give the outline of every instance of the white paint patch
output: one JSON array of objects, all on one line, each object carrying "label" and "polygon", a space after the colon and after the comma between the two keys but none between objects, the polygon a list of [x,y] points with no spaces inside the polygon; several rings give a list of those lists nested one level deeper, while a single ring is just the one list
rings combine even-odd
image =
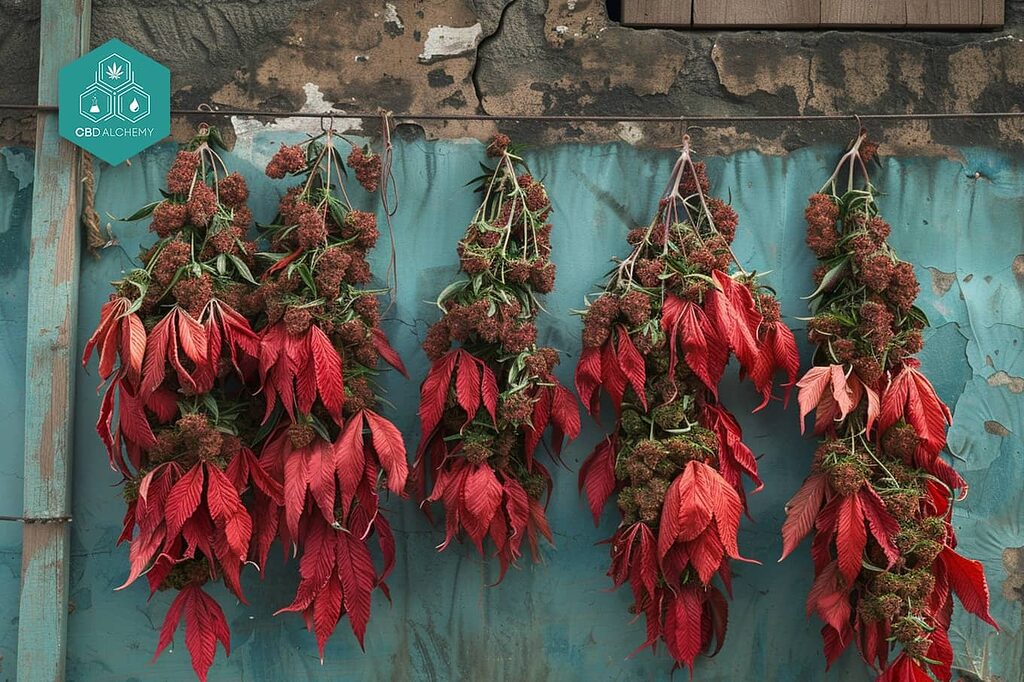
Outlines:
[{"label": "white paint patch", "polygon": [[393,24],[399,29],[404,29],[404,25],[397,12],[397,7],[391,2],[385,3],[384,18],[384,24]]},{"label": "white paint patch", "polygon": [[629,144],[634,145],[643,140],[644,136],[643,132],[640,126],[631,122],[620,122],[617,126],[617,131],[618,137]]},{"label": "white paint patch", "polygon": [[570,12],[575,10],[576,8],[577,0],[568,0],[567,5],[568,9]]},{"label": "white paint patch", "polygon": [[[253,139],[256,133],[269,130],[275,130],[316,134],[321,131],[321,122],[319,118],[301,117],[285,117],[266,123],[251,117],[232,116],[232,123],[237,137],[236,150],[251,156]],[[362,131],[362,118],[344,118],[345,111],[334,107],[331,103],[327,102],[318,86],[313,83],[308,83],[303,86],[305,101],[298,111],[313,113],[324,113],[334,115],[334,128],[336,132]]]},{"label": "white paint patch", "polygon": [[[33,183],[34,179],[34,167],[33,162],[27,154],[13,147],[0,148],[0,155],[6,160],[7,168],[12,175],[17,179],[19,191],[24,189]],[[8,228],[4,228],[4,232]]]},{"label": "white paint patch", "polygon": [[428,63],[440,58],[454,56],[475,50],[480,40],[482,32],[482,25],[478,23],[468,27],[459,27],[439,26],[430,29],[424,44],[423,51],[418,58],[421,63]]},{"label": "white paint patch", "polygon": [[568,31],[568,27],[564,25],[559,25],[554,28],[555,33],[560,36],[564,35]]}]

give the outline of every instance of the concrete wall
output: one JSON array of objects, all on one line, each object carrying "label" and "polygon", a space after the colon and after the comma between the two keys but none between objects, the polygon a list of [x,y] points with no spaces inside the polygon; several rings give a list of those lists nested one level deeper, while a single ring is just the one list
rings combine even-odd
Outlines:
[{"label": "concrete wall", "polygon": [[[439,555],[432,549],[441,537],[408,501],[389,502],[399,550],[391,607],[377,595],[364,655],[343,625],[329,644],[324,667],[317,661],[315,643],[296,617],[270,615],[292,595],[296,574],[275,561],[265,582],[249,574],[244,585],[252,605],[243,608],[220,590],[235,638],[231,659],[218,658],[211,679],[480,680],[669,680],[670,662],[664,655],[625,658],[643,639],[643,623],[629,623],[627,593],[609,593],[607,546],[594,544],[610,535],[617,521],[610,512],[596,530],[575,490],[575,470],[600,435],[590,423],[565,455],[570,470],[554,469],[556,488],[550,510],[557,545],[539,566],[525,564],[497,587],[488,587],[497,574],[467,546],[456,546]],[[993,593],[993,613],[1004,629],[999,635],[957,610],[952,637],[960,665],[987,682],[1022,679],[1024,577],[1024,446],[1022,320],[1024,316],[1024,164],[1021,157],[967,146],[957,150],[963,161],[919,157],[889,158],[877,175],[896,250],[915,265],[923,285],[920,304],[932,321],[922,359],[942,398],[956,410],[949,441],[972,492],[955,517],[965,553],[983,559]],[[739,565],[726,649],[717,659],[699,662],[699,680],[868,680],[855,655],[848,655],[825,677],[817,623],[804,618],[803,600],[812,578],[807,549],[778,565],[783,506],[807,472],[814,441],[799,436],[795,410],[775,405],[753,416],[754,392],[730,378],[723,399],[738,415],[761,466],[767,489],[751,498],[752,521],[743,521],[740,542],[745,554],[763,562],[762,566]],[[113,547],[123,506],[93,427],[98,404],[92,368],[79,374],[76,401],[69,679],[187,679],[191,673],[182,640],[154,666],[148,663],[171,594],[161,593],[148,603],[143,584],[114,594],[126,573],[126,549]],[[648,219],[673,158],[671,152],[643,151],[621,144],[535,147],[526,158],[547,184],[554,204],[554,257],[560,276],[541,323],[542,341],[566,351],[560,377],[567,381],[579,351],[578,326],[569,313],[604,275],[611,255],[623,252],[625,229]],[[427,370],[417,346],[435,312],[427,303],[455,275],[454,246],[474,208],[474,196],[463,185],[478,172],[479,143],[413,140],[397,144],[395,169],[402,200],[396,221],[400,284],[397,306],[386,328],[410,366],[412,384],[391,373],[386,382],[398,409],[391,413],[412,447],[417,439],[414,389]],[[748,268],[767,270],[808,358],[801,331],[813,260],[802,240],[804,202],[837,158],[837,146],[821,146],[778,157],[748,151],[710,159],[710,174],[717,191],[732,198],[741,220],[736,254]],[[20,439],[31,155],[10,147],[0,154],[0,338],[0,428],[12,445]],[[97,203],[100,215],[126,215],[138,202],[154,199],[174,150],[166,144],[145,152],[129,167],[99,169]],[[82,266],[79,346],[95,323],[110,281],[131,265],[138,246],[152,240],[143,224],[114,223],[120,243]],[[270,220],[281,188],[262,177],[261,169],[278,143],[301,136],[272,127],[242,136],[228,162],[251,180],[257,220]],[[0,525],[0,637],[0,679],[14,679],[20,528]],[[0,511],[19,512],[21,453],[17,446],[0,449]],[[387,255],[378,248],[376,267],[382,273]]]},{"label": "concrete wall", "polygon": [[[192,109],[201,103],[228,107],[294,109],[305,107],[376,111],[379,105],[397,112],[528,114],[788,114],[1007,110],[1019,106],[1024,76],[1024,0],[1007,0],[1005,30],[968,33],[931,32],[685,31],[632,29],[610,21],[603,0],[93,0],[93,45],[117,36],[171,68],[175,106]],[[954,155],[957,145],[980,144],[1024,149],[1024,123],[991,120],[975,122],[902,122],[876,127],[891,147],[900,153]],[[34,98],[38,26],[37,2],[23,0],[0,0],[0,63],[4,78],[2,100],[29,102]],[[753,148],[773,154],[849,135],[851,126],[792,126],[774,123],[708,126],[703,132],[709,148],[724,152]],[[564,126],[514,125],[512,132],[538,140],[609,141],[655,146],[679,135],[677,126],[581,125]],[[0,111],[0,141],[30,143],[33,118]],[[491,124],[424,124],[429,137],[485,136]],[[179,135],[188,129],[184,121],[178,121]]]}]

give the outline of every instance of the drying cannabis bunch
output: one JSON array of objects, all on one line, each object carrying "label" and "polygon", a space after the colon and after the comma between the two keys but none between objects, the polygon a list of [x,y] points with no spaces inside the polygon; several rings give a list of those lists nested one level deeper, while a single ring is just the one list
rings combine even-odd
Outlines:
[{"label": "drying cannabis bunch", "polygon": [[[497,163],[481,181],[484,198],[458,248],[462,270],[467,276],[446,288],[436,301],[444,316],[430,328],[423,347],[433,363],[421,389],[420,413],[423,432],[414,474],[418,496],[430,502],[441,501],[446,513],[446,537],[442,549],[463,529],[482,554],[484,539],[489,536],[495,546],[502,574],[520,555],[524,538],[536,559],[538,534],[552,540],[541,500],[551,487],[551,476],[534,454],[545,430],[551,425],[553,451],[557,457],[564,437],[575,438],[580,428],[578,406],[570,391],[560,384],[552,372],[560,359],[556,350],[536,346],[537,295],[552,291],[556,268],[550,261],[550,203],[543,185],[531,176],[522,161],[508,146],[508,137],[498,135],[487,150]],[[433,479],[432,493],[426,494],[428,477]]]},{"label": "drying cannabis bunch", "polygon": [[[948,636],[953,591],[968,610],[995,625],[988,613],[988,592],[981,564],[958,555],[951,517],[956,490],[967,491],[964,481],[941,456],[951,415],[913,357],[921,349],[925,315],[913,305],[919,289],[911,264],[898,259],[886,241],[891,228],[880,216],[866,167],[878,149],[861,134],[820,191],[809,198],[807,243],[822,263],[814,275],[818,287],[811,297],[814,316],[808,324],[808,337],[817,347],[813,366],[798,383],[801,419],[815,411],[814,434],[824,437],[815,454],[811,474],[787,506],[783,558],[813,529],[815,580],[807,601],[808,613],[817,613],[825,623],[822,631],[828,665],[854,640],[866,662],[881,671],[879,681],[916,680],[950,680],[953,655]],[[897,646],[902,652],[890,663],[890,651]]]},{"label": "drying cannabis bunch", "polygon": [[745,506],[743,475],[760,487],[755,458],[743,441],[738,422],[718,401],[718,387],[731,353],[763,397],[762,407],[771,399],[775,370],[782,369],[790,376],[787,390],[795,380],[799,362],[792,332],[779,320],[779,305],[772,293],[747,272],[727,273],[735,261],[731,248],[738,216],[726,203],[709,196],[704,164],[693,162],[687,141],[676,163],[652,223],[629,232],[630,253],[611,274],[601,293],[583,313],[583,351],[575,374],[579,396],[594,416],[599,412],[601,388],[609,396],[616,412],[615,428],[582,465],[579,478],[596,522],[607,499],[616,493],[623,521],[611,539],[612,566],[609,572],[616,586],[629,582],[634,593],[634,610],[647,616],[647,647],[663,639],[677,664],[692,667],[696,656],[714,645],[716,653],[724,641],[728,603],[712,582],[716,573],[728,591],[730,587],[729,559],[742,559],[737,544],[738,523]]},{"label": "drying cannabis bunch", "polygon": [[[142,254],[143,267],[127,273],[102,311],[99,327],[86,345],[83,363],[98,350],[101,378],[109,380],[97,426],[114,468],[123,474],[127,511],[120,541],[131,540],[129,584],[144,574],[152,589],[179,589],[162,626],[157,655],[169,644],[182,617],[194,669],[204,681],[219,641],[228,652],[231,636],[222,610],[201,586],[219,579],[244,603],[239,577],[245,562],[264,567],[272,540],[279,536],[286,555],[294,545],[302,550],[299,592],[287,610],[303,611],[321,649],[345,612],[361,644],[369,614],[371,591],[383,584],[394,562],[394,540],[377,502],[381,475],[394,493],[404,490],[408,467],[398,429],[374,411],[378,401],[373,381],[380,357],[405,371],[380,328],[379,290],[360,289],[372,279],[365,255],[378,238],[374,215],[351,208],[341,181],[341,161],[330,132],[295,147],[283,147],[267,167],[270,176],[296,175],[301,182],[283,197],[279,219],[265,229],[271,252],[258,254],[246,235],[252,222],[245,180],[226,169],[215,148],[220,144],[216,129],[205,127],[177,156],[168,173],[164,200],[146,206],[129,219],[152,216],[150,227],[160,239]],[[379,159],[360,150],[357,171],[366,186],[379,183]],[[376,533],[385,567],[377,572],[366,543]],[[256,394],[264,395],[265,409],[259,409]]]},{"label": "drying cannabis bunch", "polygon": [[160,239],[140,256],[144,267],[128,272],[102,310],[99,326],[85,346],[84,365],[95,348],[100,355],[100,378],[110,381],[102,402],[97,429],[109,453],[111,465],[124,476],[123,493],[128,505],[120,541],[130,540],[130,573],[123,588],[145,574],[152,593],[159,589],[178,589],[162,627],[156,656],[169,644],[182,616],[186,622],[186,638],[196,673],[203,680],[213,660],[218,640],[229,651],[229,630],[221,608],[201,587],[219,579],[244,603],[239,577],[253,547],[253,517],[241,497],[250,486],[267,496],[280,497],[281,486],[260,470],[251,447],[255,423],[251,406],[259,341],[246,317],[255,285],[251,272],[255,245],[244,237],[253,217],[245,205],[249,193],[243,178],[228,172],[215,149],[219,141],[216,131],[206,126],[177,156],[168,173],[164,199],[141,209],[130,220],[153,216],[149,227]]}]

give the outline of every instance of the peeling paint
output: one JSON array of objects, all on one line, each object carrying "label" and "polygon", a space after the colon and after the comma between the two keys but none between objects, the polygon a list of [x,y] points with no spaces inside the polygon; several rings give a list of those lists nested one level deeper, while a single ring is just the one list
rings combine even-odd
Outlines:
[{"label": "peeling paint", "polygon": [[618,124],[618,137],[629,144],[636,144],[643,140],[644,136],[642,128],[634,123],[624,122]]},{"label": "peeling paint", "polygon": [[460,55],[475,50],[480,40],[482,33],[482,26],[480,22],[468,27],[461,27],[439,26],[430,29],[423,46],[423,50],[418,58],[421,63],[430,63],[442,58]]},{"label": "peeling paint", "polygon": [[1019,602],[1024,606],[1024,547],[1009,547],[1004,550],[1002,556],[1003,567],[1006,575],[1002,585],[1002,594],[1005,599],[1012,601]]},{"label": "peeling paint", "polygon": [[[289,117],[276,119],[266,123],[255,118],[232,116],[232,125],[238,139],[251,138],[256,132],[269,129],[277,129],[317,134],[326,123],[316,118],[302,117]],[[333,120],[334,130],[341,132],[362,130],[362,120],[357,118],[345,118],[345,111],[337,108],[327,102],[317,85],[313,83],[306,83],[303,87],[306,99],[298,111],[307,112],[333,112],[339,116]]]},{"label": "peeling paint", "polygon": [[987,380],[988,385],[995,387],[1006,387],[1012,393],[1017,394],[1024,393],[1024,377],[1018,376],[1012,376],[1003,370],[999,370],[991,375]]},{"label": "peeling paint", "polygon": [[[0,149],[0,155],[5,159],[8,171],[15,177],[18,183],[18,189],[22,190],[32,184],[34,176],[34,168],[32,158],[28,152],[14,147],[4,147]],[[6,226],[0,226],[1,230]]]},{"label": "peeling paint", "polygon": [[943,296],[949,291],[956,279],[956,274],[952,272],[944,272],[933,267],[929,267],[932,279],[932,288],[934,293],[938,296]]},{"label": "peeling paint", "polygon": [[404,24],[398,14],[397,8],[395,4],[389,2],[385,3],[384,20],[385,25],[390,27],[400,33],[404,30]]}]

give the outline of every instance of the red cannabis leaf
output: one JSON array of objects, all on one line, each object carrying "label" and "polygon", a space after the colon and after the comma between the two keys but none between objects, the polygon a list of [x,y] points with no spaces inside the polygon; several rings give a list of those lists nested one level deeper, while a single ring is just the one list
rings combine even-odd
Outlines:
[{"label": "red cannabis leaf", "polygon": [[636,394],[643,408],[647,410],[647,401],[644,388],[646,381],[646,372],[644,360],[630,339],[629,335],[625,328],[620,327],[618,337],[617,359],[620,373],[626,378]]},{"label": "red cannabis leaf", "polygon": [[371,593],[380,581],[367,546],[361,539],[350,533],[337,532],[322,519],[311,516],[305,538],[300,566],[301,578],[294,601],[277,612],[300,612],[304,614],[310,629],[315,633],[321,658],[327,640],[333,632],[342,615],[348,614],[351,628],[362,648],[371,606]]},{"label": "red cannabis leaf", "polygon": [[[742,559],[739,553],[736,537],[743,506],[738,494],[714,469],[701,462],[691,461],[687,465],[682,474],[673,481],[666,494],[659,528],[658,543],[658,554],[664,569],[666,556],[677,543],[683,543],[688,555],[692,557],[696,551],[705,551],[712,546],[719,549],[711,575],[715,572],[725,556],[736,559]],[[712,532],[705,536],[707,530]]]},{"label": "red cannabis leaf", "polygon": [[575,377],[575,386],[578,394],[588,412],[596,417],[599,413],[599,390],[602,384],[602,356],[600,348],[585,348],[582,352],[576,368]]},{"label": "red cannabis leaf", "polygon": [[950,585],[965,608],[971,613],[977,616],[998,630],[999,626],[992,618],[989,612],[989,592],[982,564],[977,561],[965,558],[946,546],[942,551],[939,557],[945,569]]},{"label": "red cannabis leaf", "polygon": [[311,411],[318,396],[332,419],[340,425],[342,421],[341,409],[344,402],[344,382],[341,358],[328,336],[317,325],[310,325],[302,335],[291,334],[282,322],[263,330],[260,346],[259,372],[266,403],[264,420],[269,419],[278,400],[290,418],[295,418],[295,410],[307,415]]},{"label": "red cannabis leaf", "polygon": [[464,351],[456,350],[446,354],[432,364],[426,378],[421,386],[419,414],[421,422],[421,430],[424,437],[420,444],[424,443],[440,422],[443,414],[451,378],[457,363]]},{"label": "red cannabis leaf", "polygon": [[[283,479],[283,500],[285,528],[292,539],[300,536],[300,520],[308,509],[307,492],[326,522],[340,528],[346,528],[355,501],[360,501],[360,490],[364,485],[376,490],[378,470],[383,469],[387,478],[387,486],[393,493],[404,494],[408,472],[404,443],[396,427],[384,418],[369,410],[362,410],[350,418],[333,444],[315,437],[307,446],[295,447],[288,430],[282,429],[264,448],[262,461],[268,470],[279,473]],[[364,426],[368,427],[368,434],[364,434]]]},{"label": "red cannabis leaf", "polygon": [[193,669],[200,681],[205,682],[209,669],[212,665],[218,640],[223,647],[226,655],[230,655],[230,633],[223,611],[213,598],[207,595],[198,584],[191,584],[181,589],[168,610],[161,631],[158,646],[153,659],[155,661],[172,640],[183,615],[185,619],[186,644],[190,653]]},{"label": "red cannabis leaf", "polygon": [[913,364],[906,364],[891,380],[882,395],[878,427],[880,432],[884,433],[896,422],[902,420],[907,422],[914,430],[921,441],[916,457],[923,464],[936,457],[946,444],[946,429],[952,422],[952,414],[946,405],[940,400],[928,379]]},{"label": "red cannabis leaf", "polygon": [[378,327],[373,327],[371,331],[374,348],[387,363],[402,374],[406,378],[410,378],[407,370],[401,358],[391,345],[385,333]]},{"label": "red cannabis leaf", "polygon": [[580,467],[579,476],[579,490],[585,493],[595,525],[599,525],[599,519],[603,508],[606,502],[615,491],[618,484],[615,477],[614,465],[615,445],[611,435],[599,442],[592,453]]},{"label": "red cannabis leaf", "polygon": [[[926,669],[915,660],[903,654],[897,657],[892,665],[885,669],[883,673],[878,677],[876,682],[931,682],[932,678],[928,673]],[[949,679],[947,675],[945,679]]]},{"label": "red cannabis leaf", "polygon": [[821,474],[813,474],[807,478],[802,486],[786,505],[786,520],[782,526],[783,544],[783,550],[779,562],[792,552],[814,527],[814,523],[825,499],[827,484],[825,476]]},{"label": "red cannabis leaf", "polygon": [[[144,397],[153,394],[165,379],[167,363],[175,370],[180,386],[194,391],[200,390],[195,378],[209,360],[207,334],[203,326],[181,307],[176,306],[153,327],[147,340],[140,391]],[[186,359],[192,363],[192,370],[188,369],[184,363]]]},{"label": "red cannabis leaf", "polygon": [[788,405],[789,395],[799,376],[800,361],[795,338],[791,330],[781,322],[774,322],[766,327],[762,324],[761,351],[757,365],[751,372],[751,378],[763,397],[763,401],[759,407],[767,405],[771,395],[770,385],[777,369],[783,371],[787,378],[787,383],[783,384],[784,392],[783,399],[784,405]]},{"label": "red cannabis leaf", "polygon": [[207,342],[207,360],[198,370],[195,376],[198,392],[207,392],[212,389],[220,368],[222,353],[226,347],[231,366],[240,378],[250,375],[249,364],[259,356],[259,339],[243,316],[228,305],[216,299],[212,299],[204,308],[200,320],[205,331]]},{"label": "red cannabis leaf", "polygon": [[120,358],[121,365],[130,381],[137,384],[141,374],[147,335],[142,322],[136,313],[132,311],[132,301],[124,297],[114,297],[102,306],[99,324],[85,346],[82,359],[83,368],[87,364],[95,348],[100,354],[99,373],[102,380],[108,379],[114,371],[115,362]]},{"label": "red cannabis leaf", "polygon": [[[129,577],[119,589],[125,588],[146,572],[152,592],[156,590],[176,564],[194,558],[197,552],[216,561],[210,564],[210,574],[222,573],[226,585],[241,601],[245,602],[239,579],[241,568],[248,557],[253,529],[253,521],[229,475],[210,462],[200,461],[185,472],[174,462],[163,464],[152,470],[141,480],[132,521],[139,531],[131,540],[130,557],[131,568]],[[126,521],[126,532],[131,532]]]},{"label": "red cannabis leaf", "polygon": [[722,336],[726,340],[739,361],[742,368],[748,373],[754,372],[758,365],[761,352],[758,341],[757,334],[763,318],[757,310],[749,288],[719,270],[714,270],[711,275],[715,287],[708,292],[709,304],[708,311]]},{"label": "red cannabis leaf", "polygon": [[678,358],[677,353],[681,346],[683,357],[687,364],[713,395],[717,398],[717,388],[728,361],[728,348],[719,334],[719,330],[707,316],[702,308],[690,301],[685,301],[673,295],[668,295],[663,308],[662,326],[668,336],[670,345],[669,376],[674,377]]}]

